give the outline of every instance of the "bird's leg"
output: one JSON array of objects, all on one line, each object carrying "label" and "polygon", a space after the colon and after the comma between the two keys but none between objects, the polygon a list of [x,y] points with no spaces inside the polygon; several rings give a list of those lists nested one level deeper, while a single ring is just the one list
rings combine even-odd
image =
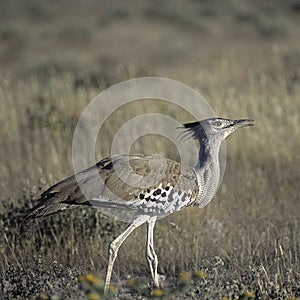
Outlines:
[{"label": "bird's leg", "polygon": [[147,234],[146,254],[147,261],[150,269],[154,285],[157,289],[159,286],[158,275],[157,271],[158,263],[158,259],[154,249],[153,240],[153,231],[157,217],[153,217],[148,221]]},{"label": "bird's leg", "polygon": [[109,290],[108,289],[110,282],[112,272],[114,263],[117,257],[118,251],[120,247],[122,244],[130,234],[132,232],[138,227],[147,221],[147,219],[145,219],[145,216],[141,216],[132,220],[132,221],[125,230],[124,232],[119,235],[116,239],[111,242],[109,246],[108,257],[108,265],[106,275],[104,291],[105,293]]}]

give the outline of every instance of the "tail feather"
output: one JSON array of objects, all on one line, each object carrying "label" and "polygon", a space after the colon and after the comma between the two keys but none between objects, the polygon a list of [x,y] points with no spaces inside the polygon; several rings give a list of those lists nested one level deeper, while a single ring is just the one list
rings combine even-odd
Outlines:
[{"label": "tail feather", "polygon": [[28,211],[25,217],[25,221],[32,219],[41,217],[51,215],[70,208],[75,206],[77,204],[88,204],[77,183],[75,176],[72,176],[58,183],[51,187],[47,190],[40,196],[38,204],[34,207]]},{"label": "tail feather", "polygon": [[63,203],[57,203],[55,204],[46,205],[44,204],[39,204],[28,211],[25,217],[25,221],[36,218],[38,218],[54,214],[67,209],[71,206]]}]

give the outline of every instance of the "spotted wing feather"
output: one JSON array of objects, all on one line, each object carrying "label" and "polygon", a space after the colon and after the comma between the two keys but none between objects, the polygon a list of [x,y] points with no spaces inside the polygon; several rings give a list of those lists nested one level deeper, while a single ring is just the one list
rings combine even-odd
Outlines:
[{"label": "spotted wing feather", "polygon": [[[42,194],[37,205],[29,211],[25,218],[28,219],[49,215],[79,205],[93,205],[93,199],[97,199],[97,206],[109,207],[112,208],[116,207],[137,210],[141,210],[145,209],[149,212],[155,207],[155,201],[162,211],[168,202],[163,205],[161,200],[165,198],[170,202],[171,197],[179,193],[186,196],[189,200],[185,205],[189,205],[196,200],[198,193],[198,188],[194,172],[191,168],[182,166],[176,161],[165,159],[159,156],[136,156],[118,155],[111,158],[106,158],[102,160],[95,165],[57,183]],[[168,196],[168,198],[162,196]]]}]

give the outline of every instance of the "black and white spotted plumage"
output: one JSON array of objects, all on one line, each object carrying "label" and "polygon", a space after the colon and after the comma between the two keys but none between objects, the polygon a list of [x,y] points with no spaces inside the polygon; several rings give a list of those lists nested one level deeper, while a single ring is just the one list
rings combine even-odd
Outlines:
[{"label": "black and white spotted plumage", "polygon": [[192,204],[195,199],[196,198],[192,198],[192,190],[185,191],[177,190],[172,186],[168,184],[163,188],[161,183],[157,188],[153,189],[148,189],[141,192],[138,196],[139,200],[133,202],[132,205],[130,202],[129,207],[131,205],[139,210],[151,215],[156,215],[158,216],[171,214],[184,208]]}]

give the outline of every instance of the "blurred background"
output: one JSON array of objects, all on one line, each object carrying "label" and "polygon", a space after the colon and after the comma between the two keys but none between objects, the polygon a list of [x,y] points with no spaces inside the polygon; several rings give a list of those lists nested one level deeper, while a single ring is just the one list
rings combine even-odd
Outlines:
[{"label": "blurred background", "polygon": [[[110,221],[90,210],[78,210],[37,222],[30,241],[21,242],[18,235],[21,219],[26,209],[33,206],[40,193],[48,186],[73,173],[71,152],[73,132],[80,114],[88,103],[103,90],[121,81],[142,76],[166,77],[180,81],[194,88],[203,95],[219,116],[233,118],[253,117],[256,125],[233,136],[227,141],[228,161],[223,184],[211,205],[202,211],[193,208],[162,220],[157,227],[157,252],[161,260],[160,271],[168,276],[176,276],[180,270],[204,268],[209,275],[211,263],[217,256],[224,262],[219,272],[213,272],[209,287],[218,282],[230,282],[234,279],[241,283],[237,292],[229,285],[230,297],[243,290],[253,290],[258,295],[299,296],[299,255],[300,251],[299,226],[299,173],[300,49],[300,2],[296,0],[252,0],[204,0],[142,1],[17,0],[0,2],[0,200],[0,228],[3,232],[0,238],[1,275],[8,295],[17,295],[18,286],[10,278],[28,277],[24,290],[33,285],[26,297],[30,298],[39,293],[38,283],[32,284],[33,276],[37,282],[54,258],[63,268],[52,271],[54,277],[68,266],[80,274],[90,270],[105,270],[107,243],[124,228],[124,224]],[[149,112],[163,112],[186,122],[190,122],[189,115],[160,103],[154,106],[147,99],[118,110],[108,119],[99,136],[97,159],[109,155],[112,138],[124,123],[137,114]],[[132,275],[148,272],[143,258],[144,232],[142,227],[121,251],[114,276],[120,279],[127,271]],[[175,159],[177,153],[164,139],[156,141],[143,137],[132,146],[132,153],[160,153]],[[44,289],[47,296],[55,293],[67,297],[62,288],[54,284]],[[219,297],[218,293],[207,290],[202,296]],[[142,239],[141,246],[133,243],[138,239]],[[71,293],[81,293],[73,286]]]},{"label": "blurred background", "polygon": [[212,74],[227,66],[228,70],[239,68],[261,71],[267,71],[267,65],[273,63],[275,69],[278,56],[282,56],[282,63],[291,69],[297,60],[298,28],[300,5],[298,1],[240,1],[236,0],[226,1],[125,1],[65,1],[61,0],[49,1],[1,1],[1,72],[23,76],[52,76],[70,72],[77,75],[87,74],[105,77],[108,84],[122,80],[115,75],[124,69],[129,73],[149,73],[175,77],[187,81],[185,73],[193,73],[195,84],[201,82],[198,77],[205,71],[209,70]]}]

